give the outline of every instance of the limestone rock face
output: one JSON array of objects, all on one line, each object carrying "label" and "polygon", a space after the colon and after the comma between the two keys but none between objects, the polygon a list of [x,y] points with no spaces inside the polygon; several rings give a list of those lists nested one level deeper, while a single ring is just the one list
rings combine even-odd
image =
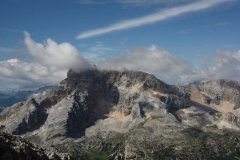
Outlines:
[{"label": "limestone rock face", "polygon": [[233,113],[229,112],[230,113],[224,113],[220,120],[219,119],[218,127],[222,129],[225,128],[229,128],[237,130],[240,130],[240,118],[235,116]]},{"label": "limestone rock face", "polygon": [[45,120],[47,115],[43,109],[41,107],[35,100],[36,99],[29,99],[29,100],[24,103],[26,104],[21,103],[17,104],[14,106],[10,108],[5,109],[1,114],[2,118],[8,126],[6,129],[6,131],[14,134],[22,134],[26,133],[26,131],[34,130],[37,127]]},{"label": "limestone rock face", "polygon": [[[163,158],[188,159],[206,159],[208,156],[214,158],[222,158],[237,157],[240,144],[238,138],[234,136],[230,130],[226,133],[224,129],[231,129],[238,131],[240,127],[239,112],[238,108],[240,88],[237,82],[222,80],[204,82],[182,86],[169,85],[158,79],[153,75],[141,72],[133,71],[108,71],[90,70],[78,73],[69,70],[66,79],[61,82],[57,89],[44,95],[39,95],[31,98],[25,102],[19,103],[3,110],[0,114],[0,122],[1,130],[10,133],[21,136],[36,144],[51,148],[55,148],[60,153],[67,153],[79,159],[155,159]],[[207,146],[216,147],[214,153],[209,153]],[[229,146],[223,145],[230,137],[233,140],[229,142]],[[230,151],[235,147],[234,152]],[[217,140],[222,138],[222,142]]]},{"label": "limestone rock face", "polygon": [[199,103],[203,103],[212,107],[214,107],[220,111],[225,112],[227,112],[227,110],[234,110],[238,111],[238,109],[240,106],[240,85],[239,83],[234,81],[220,80],[211,80],[213,81],[202,82],[196,85],[190,85],[191,90],[193,94],[192,93],[192,98],[199,102]]},{"label": "limestone rock face", "polygon": [[222,80],[214,80],[203,82],[196,84],[192,84],[186,87],[189,89],[189,90],[191,97],[190,97],[192,101],[199,104],[207,107],[213,110],[215,110],[221,113],[223,113],[222,114],[221,120],[216,123],[221,123],[216,125],[222,128],[224,122],[225,129],[226,128],[231,128],[229,129],[239,130],[239,126],[237,125],[233,125],[231,118],[226,118],[229,117],[234,117],[237,119],[240,115],[240,108],[239,110],[240,102],[240,86],[239,82],[233,81],[224,80],[220,79]]}]

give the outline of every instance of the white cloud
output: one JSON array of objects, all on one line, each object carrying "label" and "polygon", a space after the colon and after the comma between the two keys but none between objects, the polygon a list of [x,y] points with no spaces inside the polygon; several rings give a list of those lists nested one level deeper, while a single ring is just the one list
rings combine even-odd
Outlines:
[{"label": "white cloud", "polygon": [[82,51],[82,55],[83,55],[90,61],[96,63],[103,61],[107,59],[115,53],[120,51],[116,48],[113,48],[106,45],[102,42],[95,42],[97,43],[92,46],[88,46],[86,50]]},{"label": "white cloud", "polygon": [[[6,61],[0,61],[0,82],[3,84],[9,84],[7,85],[20,88],[28,86],[36,86],[46,84],[55,84],[64,79],[69,68],[71,68],[76,71],[80,71],[94,67],[81,56],[75,47],[68,43],[63,43],[59,44],[52,40],[48,38],[43,44],[35,42],[31,37],[29,33],[25,32],[25,39],[24,39],[26,46],[29,51],[30,56],[33,58],[33,62],[25,62],[21,60],[17,59],[10,59]],[[6,86],[1,86],[2,88]]]},{"label": "white cloud", "polygon": [[136,7],[141,6],[147,6],[161,4],[173,4],[187,2],[192,0],[80,0],[78,1],[80,4],[93,5],[100,5],[105,4],[114,3],[130,6]]},{"label": "white cloud", "polygon": [[151,5],[164,4],[173,4],[187,2],[190,0],[117,0],[118,3],[127,5],[136,6],[147,6]]},{"label": "white cloud", "polygon": [[216,55],[215,56],[211,62],[212,62],[212,65],[209,66],[208,73],[205,75],[207,76],[206,79],[210,79],[208,78],[215,79],[225,79],[240,80],[240,53],[238,52],[221,51],[217,51]]},{"label": "white cloud", "polygon": [[[122,55],[113,59],[107,60],[103,63],[98,64],[98,67],[105,70],[134,70],[143,71],[151,73],[155,75],[160,79],[168,83],[174,84],[178,83],[183,84],[191,82],[200,80],[221,79],[240,80],[240,52],[235,52],[219,51],[212,57],[208,57],[208,62],[203,66],[198,66],[193,64],[189,61],[182,60],[174,56],[167,51],[160,48],[154,45],[150,46],[152,47],[146,48],[137,48],[133,49]],[[201,59],[198,61],[201,62]]]},{"label": "white cloud", "polygon": [[193,3],[184,5],[166,9],[160,11],[153,14],[138,18],[134,19],[127,20],[117,23],[111,25],[106,27],[94,29],[80,33],[77,37],[77,39],[83,39],[92,37],[112,32],[126,29],[133,28],[141,26],[158,22],[174,17],[191,12],[194,12],[210,8],[217,5],[222,3],[232,1],[230,0],[203,0]]},{"label": "white cloud", "polygon": [[154,45],[153,45],[148,48],[144,48],[140,47],[139,48],[135,48],[122,55],[119,57],[113,59],[107,60],[104,62],[98,65],[99,68],[106,70],[135,70],[142,71],[154,74],[155,75],[160,79],[165,81],[168,83],[182,83],[192,81],[192,76],[194,73],[193,67],[190,63],[183,60],[180,60],[173,56],[167,51],[160,48]]},{"label": "white cloud", "polygon": [[73,68],[77,70],[83,70],[87,69],[92,66],[82,57],[80,55],[77,49],[70,44],[68,43],[63,43],[59,44],[54,41],[48,38],[44,44],[36,43],[31,37],[29,33],[25,32],[25,43],[29,51],[29,52],[33,57],[37,61],[41,64],[48,67],[60,69]]},{"label": "white cloud", "polygon": [[[8,81],[8,87],[10,87],[13,85],[19,87],[19,88],[27,86],[33,86],[37,84],[46,84],[55,82],[54,78],[56,78],[56,77],[57,76],[52,76],[47,67],[43,66],[38,63],[32,63],[24,62],[18,59],[8,59],[10,60],[0,62],[0,69],[1,67],[0,74],[0,78],[1,84],[4,80],[6,84]],[[63,77],[61,76],[57,77],[58,79]]]},{"label": "white cloud", "polygon": [[[240,80],[240,52],[219,51],[213,56],[208,56],[208,59],[203,66],[193,64],[189,61],[183,60],[178,58],[169,52],[155,45],[146,48],[142,47],[135,48],[128,51],[126,53],[114,58],[107,58],[104,52],[111,51],[113,50],[100,43],[90,49],[92,52],[101,53],[97,51],[102,49],[102,56],[101,54],[96,57],[105,57],[100,61],[95,60],[95,61],[100,69],[111,70],[135,70],[147,72],[155,75],[160,79],[168,83],[176,84],[177,83],[186,83],[198,80],[218,79],[223,78],[225,79]],[[34,87],[46,84],[55,84],[57,83],[66,77],[67,70],[72,67],[79,69],[77,70],[92,68],[92,65],[87,62],[79,53],[76,48],[68,43],[63,43],[59,44],[54,41],[49,39],[42,44],[34,41],[29,34],[25,33],[25,42],[30,55],[33,57],[34,61],[30,62],[23,61],[19,59],[10,59],[6,61],[0,61],[0,82],[1,84],[0,89],[7,88],[15,88]],[[198,61],[201,62],[201,57]]]},{"label": "white cloud", "polygon": [[101,4],[104,4],[109,3],[105,0],[80,0],[79,3],[82,4],[88,4],[86,5],[95,4],[99,4],[97,5]]}]

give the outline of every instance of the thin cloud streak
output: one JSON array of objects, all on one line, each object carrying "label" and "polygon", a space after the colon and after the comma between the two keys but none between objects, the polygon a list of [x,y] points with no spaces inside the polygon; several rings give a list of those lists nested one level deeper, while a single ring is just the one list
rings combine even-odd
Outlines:
[{"label": "thin cloud streak", "polygon": [[124,21],[105,27],[97,29],[87,31],[80,33],[77,37],[77,39],[83,39],[92,37],[112,32],[126,29],[133,28],[141,26],[158,22],[174,17],[191,12],[194,12],[210,8],[225,2],[233,1],[231,0],[201,0],[201,1],[189,4],[171,8],[165,9],[153,14],[138,18]]},{"label": "thin cloud streak", "polygon": [[13,50],[14,49],[2,47],[0,45],[0,52],[12,52]]},{"label": "thin cloud streak", "polygon": [[22,31],[20,31],[13,29],[0,27],[0,31],[7,32],[18,33],[22,34]]}]

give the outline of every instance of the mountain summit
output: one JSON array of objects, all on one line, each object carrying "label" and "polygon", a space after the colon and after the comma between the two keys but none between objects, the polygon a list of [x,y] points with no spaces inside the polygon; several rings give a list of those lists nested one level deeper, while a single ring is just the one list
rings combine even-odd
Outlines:
[{"label": "mountain summit", "polygon": [[0,123],[2,131],[21,136],[38,145],[51,148],[55,148],[58,152],[69,154],[71,159],[77,158],[82,159],[164,159],[207,159],[218,158],[222,159],[239,157],[240,149],[240,143],[239,138],[236,134],[240,128],[240,86],[237,82],[222,80],[203,82],[181,86],[168,85],[155,77],[156,76],[147,73],[134,71],[108,71],[90,70],[78,73],[69,70],[66,79],[61,82],[58,88],[51,92],[33,97],[30,97],[27,101],[15,104],[11,107],[4,109],[0,114]]}]

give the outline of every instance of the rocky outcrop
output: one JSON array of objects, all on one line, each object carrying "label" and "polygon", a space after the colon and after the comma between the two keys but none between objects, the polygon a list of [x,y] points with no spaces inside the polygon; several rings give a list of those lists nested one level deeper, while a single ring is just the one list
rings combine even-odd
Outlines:
[{"label": "rocky outcrop", "polygon": [[[224,106],[229,105],[229,109],[231,106],[233,110],[237,110],[240,106],[240,85],[239,83],[235,81],[230,81],[224,80],[220,79],[222,80],[215,80],[203,82],[194,85],[190,85],[190,89],[193,94],[192,93],[192,98],[198,99],[199,102],[204,104],[209,105],[224,112],[225,112],[224,109],[221,109],[222,105]],[[230,103],[228,104],[225,103]]]},{"label": "rocky outcrop", "polygon": [[49,159],[55,160],[59,159],[60,160],[60,157],[55,154],[55,157],[51,156],[49,157],[44,149],[37,147],[34,145],[19,137],[15,136],[2,132],[0,132],[0,159],[3,160],[51,160]]},{"label": "rocky outcrop", "polygon": [[58,153],[56,149],[54,148],[45,148],[47,147],[42,148],[32,143],[25,139],[18,136],[14,136],[8,133],[7,133],[0,131],[0,159],[3,160],[75,160],[69,154],[65,153]]},{"label": "rocky outcrop", "polygon": [[233,113],[229,112],[230,113],[224,113],[220,119],[218,124],[217,124],[220,129],[227,128],[228,128],[236,130],[240,130],[240,118],[235,116]]},{"label": "rocky outcrop", "polygon": [[1,114],[2,121],[4,121],[7,125],[6,131],[15,134],[24,134],[28,131],[30,131],[36,129],[43,123],[47,116],[47,115],[43,108],[37,103],[35,99],[31,99],[24,103],[22,103],[16,104],[16,105],[3,111]]},{"label": "rocky outcrop", "polygon": [[191,100],[197,103],[219,112],[222,113],[221,120],[217,121],[217,125],[220,129],[224,128],[235,129],[233,130],[238,130],[240,129],[236,122],[233,122],[232,119],[238,119],[239,116],[240,118],[240,108],[239,110],[240,102],[240,86],[239,82],[234,81],[230,81],[221,79],[222,80],[214,80],[208,81],[192,84],[188,86],[187,87],[191,96]]}]

